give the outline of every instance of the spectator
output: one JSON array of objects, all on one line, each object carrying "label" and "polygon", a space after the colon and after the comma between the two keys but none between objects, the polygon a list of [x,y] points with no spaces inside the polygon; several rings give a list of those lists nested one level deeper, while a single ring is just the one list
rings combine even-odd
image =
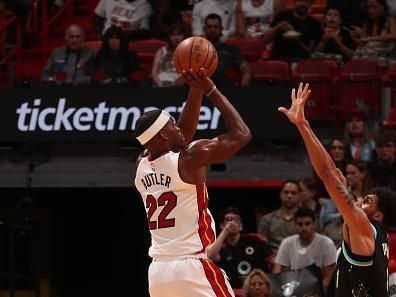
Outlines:
[{"label": "spectator", "polygon": [[262,270],[258,269],[253,269],[246,278],[243,284],[243,292],[244,297],[271,297],[272,291],[272,286],[271,282],[269,278]]},{"label": "spectator", "polygon": [[124,84],[129,82],[131,73],[139,68],[139,57],[133,52],[128,50],[128,40],[124,31],[120,27],[111,26],[105,33],[102,40],[102,46],[96,57],[94,65],[94,78],[96,73],[103,77],[99,80],[103,84]]},{"label": "spectator", "polygon": [[224,41],[235,33],[235,27],[234,0],[203,0],[194,5],[192,13],[192,34],[195,36],[201,36],[204,32],[203,30],[206,26],[206,22],[208,15],[213,14],[217,14],[220,18],[220,23],[223,24],[222,33],[223,42]]},{"label": "spectator", "polygon": [[182,75],[179,75],[176,70],[173,61],[173,55],[174,51],[178,45],[185,37],[185,32],[183,24],[179,23],[180,24],[173,24],[169,30],[168,35],[168,45],[162,47],[156,52],[151,72],[151,76],[153,80],[155,86],[162,87],[180,86],[185,84],[185,81]]},{"label": "spectator", "polygon": [[396,15],[396,1],[392,0],[386,0],[388,8],[389,14],[391,16],[395,17]]},{"label": "spectator", "polygon": [[346,178],[349,192],[353,194],[356,199],[362,199],[368,194],[372,193],[372,181],[365,161],[357,160],[352,160],[347,163],[346,170]]},{"label": "spectator", "polygon": [[280,272],[300,269],[314,264],[320,268],[322,273],[322,284],[324,288],[327,288],[329,284],[335,268],[336,260],[336,249],[331,239],[315,232],[316,228],[316,215],[312,210],[305,208],[300,208],[295,215],[295,222],[297,233],[284,239],[281,244],[276,257],[273,273],[280,273]]},{"label": "spectator", "polygon": [[338,10],[342,17],[344,26],[349,28],[353,28],[350,26],[362,26],[365,18],[366,12],[365,4],[367,0],[328,0],[327,3],[326,10],[330,8],[334,8]]},{"label": "spectator", "polygon": [[208,257],[224,269],[230,279],[230,283],[233,288],[241,288],[246,277],[253,269],[258,268],[269,273],[272,269],[273,259],[274,255],[269,245],[261,238],[256,234],[241,234],[243,227],[242,219],[239,209],[230,207],[220,213],[219,219],[221,232],[215,242],[208,251]]},{"label": "spectator", "polygon": [[396,33],[396,22],[395,18],[388,15],[388,9],[385,0],[367,0],[367,17],[363,25],[363,28],[355,27],[354,35],[356,36],[358,44],[357,53],[364,54],[373,54],[381,56],[386,56],[392,53],[395,49]]},{"label": "spectator", "polygon": [[319,52],[327,54],[341,55],[344,60],[348,60],[353,56],[355,47],[354,43],[350,34],[350,30],[349,30],[342,26],[342,20],[340,12],[335,8],[328,8],[325,14],[324,23],[324,27],[320,41],[317,47],[316,46],[315,52]]},{"label": "spectator", "polygon": [[384,130],[375,135],[375,150],[377,158],[369,162],[368,166],[370,174],[373,180],[373,185],[376,187],[386,187],[396,191],[396,160],[395,162],[396,136],[394,131],[388,130]]},{"label": "spectator", "polygon": [[238,47],[219,41],[223,30],[222,21],[219,15],[213,14],[209,14],[205,20],[205,25],[204,29],[206,38],[211,41],[217,50],[218,58],[218,66],[212,78],[216,85],[221,86],[231,86],[236,84],[227,76],[232,70],[241,72],[241,86],[248,86],[250,81],[251,75],[249,66],[243,55]]},{"label": "spectator", "polygon": [[264,42],[274,42],[272,54],[272,58],[281,59],[291,62],[295,62],[309,57],[309,56],[314,50],[321,37],[321,26],[319,22],[309,15],[311,5],[313,0],[295,0],[295,6],[293,11],[283,11],[277,14],[271,24],[271,28],[266,31],[263,35]]},{"label": "spectator", "polygon": [[328,198],[321,208],[320,217],[320,221],[322,232],[322,234],[327,236],[333,240],[334,245],[338,248],[340,247],[343,240],[343,220],[333,200]]},{"label": "spectator", "polygon": [[30,46],[30,42],[26,24],[31,6],[32,1],[28,0],[5,0],[4,3],[5,3],[5,7],[11,11],[19,18],[21,25],[21,36],[22,42],[24,47],[27,48]]},{"label": "spectator", "polygon": [[134,40],[147,38],[150,36],[149,29],[149,18],[152,12],[152,9],[149,3],[145,0],[101,0],[95,8],[94,21],[94,27],[97,38],[101,38],[102,34],[112,25],[120,27],[128,33],[129,40]]},{"label": "spectator", "polygon": [[281,207],[277,210],[263,216],[259,222],[258,233],[266,238],[274,251],[277,251],[282,240],[286,237],[295,234],[296,232],[294,220],[294,215],[298,209],[300,188],[298,182],[293,180],[287,180],[282,185],[280,193]]},{"label": "spectator", "polygon": [[359,160],[370,161],[372,158],[374,146],[373,142],[370,138],[365,115],[361,112],[356,112],[350,114],[345,125],[344,134],[345,139],[346,139],[348,154],[350,154],[351,158],[355,160]]},{"label": "spectator", "polygon": [[317,211],[319,210],[318,205],[319,207],[317,200],[316,202],[317,189],[317,185],[316,181],[312,178],[307,177],[305,178],[304,178],[299,181],[300,193],[300,207],[308,208],[316,212]]},{"label": "spectator", "polygon": [[54,49],[51,53],[47,63],[42,72],[41,81],[46,82],[65,83],[75,85],[86,85],[90,83],[93,70],[93,65],[95,57],[94,51],[89,46],[83,46],[84,36],[84,31],[79,25],[71,25],[66,29],[65,36],[66,45]]},{"label": "spectator", "polygon": [[237,0],[235,8],[236,24],[236,32],[237,36],[242,37],[248,37],[261,38],[263,34],[269,27],[273,19],[274,15],[284,10],[284,0]]}]

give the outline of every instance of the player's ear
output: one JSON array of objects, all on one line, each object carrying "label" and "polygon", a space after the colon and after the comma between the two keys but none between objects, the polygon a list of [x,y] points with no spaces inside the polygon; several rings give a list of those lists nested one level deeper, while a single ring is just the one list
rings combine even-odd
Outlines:
[{"label": "player's ear", "polygon": [[166,133],[162,128],[158,134],[162,139],[167,140],[168,140],[168,137]]},{"label": "player's ear", "polygon": [[382,223],[384,215],[383,215],[382,211],[378,210],[373,214],[372,218],[373,216],[374,221],[381,223]]}]

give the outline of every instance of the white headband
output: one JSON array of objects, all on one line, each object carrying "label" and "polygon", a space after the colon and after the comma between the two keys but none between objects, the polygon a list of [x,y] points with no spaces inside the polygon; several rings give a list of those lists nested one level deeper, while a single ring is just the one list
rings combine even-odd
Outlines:
[{"label": "white headband", "polygon": [[152,125],[143,132],[140,136],[136,137],[139,142],[143,145],[147,143],[150,140],[164,127],[171,117],[171,115],[167,112],[163,110],[159,116]]}]

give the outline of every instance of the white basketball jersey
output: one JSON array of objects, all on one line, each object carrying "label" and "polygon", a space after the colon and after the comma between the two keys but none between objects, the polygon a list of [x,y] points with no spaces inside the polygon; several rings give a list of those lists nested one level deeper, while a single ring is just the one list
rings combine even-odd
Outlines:
[{"label": "white basketball jersey", "polygon": [[136,174],[135,184],[141,195],[146,209],[148,223],[152,238],[152,244],[149,250],[150,257],[158,257],[163,256],[168,257],[190,255],[205,251],[206,247],[215,241],[215,231],[214,221],[208,207],[208,203],[207,190],[205,184],[199,185],[188,184],[181,180],[178,171],[179,153],[169,152],[152,161],[150,156],[143,158],[139,163]]}]

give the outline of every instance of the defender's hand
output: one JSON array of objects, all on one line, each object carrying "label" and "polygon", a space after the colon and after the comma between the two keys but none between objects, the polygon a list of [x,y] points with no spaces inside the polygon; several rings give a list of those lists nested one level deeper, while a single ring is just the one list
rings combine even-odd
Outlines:
[{"label": "defender's hand", "polygon": [[299,86],[297,93],[297,96],[296,96],[294,87],[292,90],[291,95],[292,104],[288,110],[284,107],[279,107],[278,110],[286,115],[290,121],[296,125],[300,124],[306,121],[304,113],[304,107],[307,100],[311,92],[309,88],[309,84],[308,83],[304,85],[303,83],[300,83]]}]

